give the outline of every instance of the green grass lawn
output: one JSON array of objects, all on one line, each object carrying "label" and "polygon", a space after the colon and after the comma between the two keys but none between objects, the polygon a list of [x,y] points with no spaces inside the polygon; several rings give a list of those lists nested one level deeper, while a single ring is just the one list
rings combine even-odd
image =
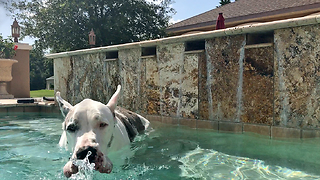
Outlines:
[{"label": "green grass lawn", "polygon": [[43,96],[48,97],[54,97],[54,90],[36,90],[34,91],[30,91],[30,97],[34,97],[32,98],[39,97],[45,97]]}]

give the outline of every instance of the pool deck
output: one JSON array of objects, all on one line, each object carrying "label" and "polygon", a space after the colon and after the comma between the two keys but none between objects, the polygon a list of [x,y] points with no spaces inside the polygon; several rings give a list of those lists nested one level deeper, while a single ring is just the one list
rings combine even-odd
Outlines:
[{"label": "pool deck", "polygon": [[58,107],[56,106],[55,101],[46,101],[42,99],[44,98],[32,98],[34,99],[34,103],[20,103],[16,102],[20,99],[24,99],[23,98],[20,98],[16,99],[0,99],[0,113],[17,113],[22,112],[22,113],[26,112],[30,112],[49,113],[59,113]]}]

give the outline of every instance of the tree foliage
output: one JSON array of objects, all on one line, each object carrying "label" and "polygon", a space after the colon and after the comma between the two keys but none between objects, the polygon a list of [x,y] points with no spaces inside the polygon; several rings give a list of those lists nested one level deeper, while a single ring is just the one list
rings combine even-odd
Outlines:
[{"label": "tree foliage", "polygon": [[101,46],[132,42],[163,37],[165,34],[165,29],[169,23],[170,15],[176,11],[169,7],[172,0],[0,0],[0,5],[3,4],[13,17],[17,18],[22,28],[22,36],[30,36],[37,39],[30,54],[30,86],[32,90],[45,89],[46,79],[53,75],[53,69],[52,60],[45,59],[43,50],[48,49],[52,52],[57,52],[88,48],[88,34],[92,28],[96,35],[96,45]]},{"label": "tree foliage", "polygon": [[101,46],[117,44],[152,39],[163,37],[171,15],[175,11],[169,7],[172,0],[163,0],[158,3],[154,0],[153,1],[139,0],[44,0],[12,0],[7,5],[7,9],[16,17],[23,26],[23,35],[38,38],[42,47],[50,48],[53,52],[57,52],[88,48],[88,34],[92,28],[96,35],[96,45]]},{"label": "tree foliage", "polygon": [[45,89],[46,87],[46,78],[53,76],[53,61],[44,57],[44,53],[43,51],[44,47],[41,47],[41,45],[37,40],[33,46],[33,48],[30,52],[30,90],[36,90]]},{"label": "tree foliage", "polygon": [[[220,0],[219,4],[221,5],[215,7],[217,7],[217,8],[227,4],[231,3],[231,0]],[[238,0],[234,0],[236,1]]]},{"label": "tree foliage", "polygon": [[222,6],[227,4],[231,3],[231,0],[220,0],[219,4]]}]

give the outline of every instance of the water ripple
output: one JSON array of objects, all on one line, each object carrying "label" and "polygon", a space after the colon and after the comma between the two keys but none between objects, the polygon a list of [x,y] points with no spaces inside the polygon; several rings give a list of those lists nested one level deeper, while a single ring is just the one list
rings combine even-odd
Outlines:
[{"label": "water ripple", "polygon": [[173,158],[173,160],[177,160],[183,164],[179,166],[182,172],[180,177],[189,178],[212,179],[252,179],[293,179],[291,180],[300,179],[306,179],[304,180],[313,179],[320,179],[320,176],[305,173],[301,171],[297,171],[284,167],[267,165],[264,161],[242,157],[233,156],[209,149],[203,149],[197,146],[197,148],[185,154],[184,156],[180,157]]}]

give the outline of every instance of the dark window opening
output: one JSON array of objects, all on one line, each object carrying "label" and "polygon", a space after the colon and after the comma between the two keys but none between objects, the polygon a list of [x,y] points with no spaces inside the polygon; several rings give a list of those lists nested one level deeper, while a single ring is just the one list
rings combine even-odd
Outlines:
[{"label": "dark window opening", "polygon": [[274,39],[274,33],[273,31],[271,32],[261,33],[247,34],[247,45],[261,44],[266,43],[273,43]]},{"label": "dark window opening", "polygon": [[141,56],[153,56],[154,55],[155,57],[156,53],[156,47],[143,47],[141,50]]},{"label": "dark window opening", "polygon": [[194,41],[186,42],[185,47],[185,51],[191,51],[200,50],[204,50],[205,48],[205,40],[202,40],[198,41]]},{"label": "dark window opening", "polygon": [[109,51],[111,52],[106,52],[106,59],[117,59],[118,57],[118,51]]}]

